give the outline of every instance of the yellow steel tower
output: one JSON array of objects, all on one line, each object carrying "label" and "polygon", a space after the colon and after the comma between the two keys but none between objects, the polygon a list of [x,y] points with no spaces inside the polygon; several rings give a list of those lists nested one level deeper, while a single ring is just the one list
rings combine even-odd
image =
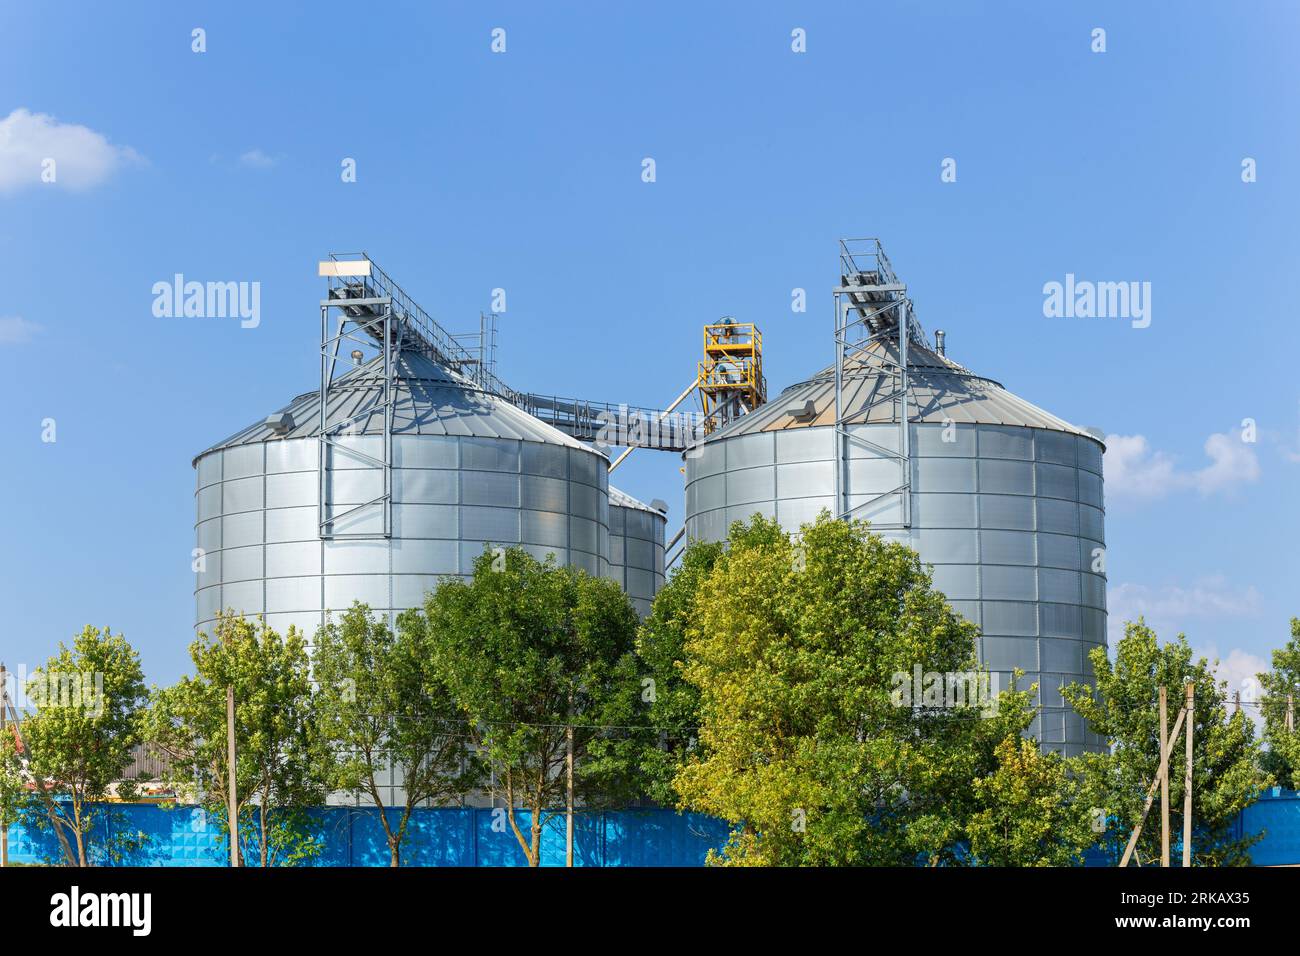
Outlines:
[{"label": "yellow steel tower", "polygon": [[739,416],[754,410],[766,401],[766,384],[762,368],[762,335],[753,323],[738,323],[728,315],[718,322],[704,326],[704,360],[699,363],[697,381],[704,417],[705,434],[709,433]]}]

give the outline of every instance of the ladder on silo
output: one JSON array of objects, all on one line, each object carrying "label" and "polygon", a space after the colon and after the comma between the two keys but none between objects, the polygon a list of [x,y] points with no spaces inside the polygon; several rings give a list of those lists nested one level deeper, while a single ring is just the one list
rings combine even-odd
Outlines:
[{"label": "ladder on silo", "polygon": [[[899,522],[871,522],[877,529],[907,529],[911,527],[911,481],[909,343],[925,344],[924,333],[913,312],[906,285],[898,279],[879,239],[840,239],[840,283],[834,288],[836,357],[834,370],[835,452],[834,494],[836,516],[848,520],[872,505],[894,496],[899,498]],[[899,485],[851,506],[848,486],[849,450],[852,444],[899,463]],[[848,361],[879,371],[882,379],[893,385],[853,415],[844,414],[845,369]],[[898,450],[886,448],[848,430],[872,409],[887,402],[894,404],[899,433]],[[897,342],[898,361],[890,360],[887,349],[891,342]]]},{"label": "ladder on silo", "polygon": [[[373,265],[364,256],[359,259],[332,258],[319,264],[319,274],[329,280],[327,298],[321,301],[321,328],[318,450],[317,461],[318,533],[321,539],[389,538],[392,534],[392,427],[397,356],[406,334],[395,319],[392,296],[374,285]],[[338,420],[331,416],[334,399],[344,387],[337,384],[340,350],[345,342],[377,350],[382,357],[383,400]],[[382,491],[377,497],[337,512],[331,498],[335,483],[335,455],[345,456],[382,472]],[[372,415],[382,413],[384,420],[380,456],[369,455],[357,446]],[[350,518],[358,522],[376,509],[380,515],[379,527],[358,531],[339,531],[337,525]],[[332,312],[336,312],[334,326],[330,322]]]},{"label": "ladder on silo", "polygon": [[[320,538],[387,538],[392,536],[393,419],[400,354],[404,351],[419,353],[488,392],[524,408],[528,398],[505,385],[495,374],[495,315],[481,314],[476,349],[469,350],[458,337],[447,332],[365,253],[335,253],[319,264],[319,276],[327,278],[327,297],[321,301],[321,358],[318,475],[318,529]],[[344,386],[337,384],[341,346],[347,342],[382,356],[383,400],[342,419],[331,418],[333,399]],[[335,455],[344,455],[382,472],[382,494],[336,513],[331,498]],[[381,455],[369,455],[350,442],[374,414],[383,414]],[[360,531],[340,531],[337,526],[347,518],[360,519],[368,509],[378,509],[383,516],[379,528]]]},{"label": "ladder on silo", "polygon": [[[496,314],[481,314],[479,332],[460,337],[447,332],[365,253],[336,253],[320,263],[319,275],[328,279],[327,298],[321,300],[320,448],[318,458],[318,527],[321,538],[359,538],[392,537],[392,435],[399,357],[404,350],[420,353],[488,393],[504,400],[557,429],[582,441],[681,452],[697,446],[711,422],[721,418],[721,408],[697,422],[696,417],[655,408],[515,391],[495,374]],[[345,419],[331,420],[330,411],[342,386],[336,384],[341,348],[346,341],[383,356],[384,400]],[[383,471],[383,494],[335,515],[330,497],[334,456],[341,454]],[[753,341],[743,346],[753,354],[746,375],[744,401],[730,403],[742,414],[766,399],[761,363],[761,336],[752,325],[732,328],[738,334],[747,329]],[[384,415],[382,454],[369,456],[345,441],[375,413]],[[342,532],[335,527],[345,518],[362,515],[367,508],[382,509],[382,530]],[[719,345],[731,345],[725,336],[718,339]]]}]

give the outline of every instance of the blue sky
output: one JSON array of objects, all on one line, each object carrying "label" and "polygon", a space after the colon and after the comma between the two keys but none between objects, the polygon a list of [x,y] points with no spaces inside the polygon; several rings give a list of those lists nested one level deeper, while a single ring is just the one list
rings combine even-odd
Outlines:
[{"label": "blue sky", "polygon": [[[316,385],[318,257],[364,248],[453,332],[473,328],[494,287],[507,289],[499,372],[516,387],[647,405],[666,404],[693,376],[702,324],[727,313],[762,326],[772,393],[828,363],[837,237],[881,235],[926,327],[949,331],[949,355],[1068,420],[1126,437],[1106,459],[1111,616],[1142,613],[1245,674],[1282,641],[1300,603],[1296,585],[1300,422],[1293,273],[1300,247],[1298,10],[1292,4],[867,3],[863,4],[476,4],[22,3],[0,9],[0,190],[1,499],[0,594],[7,615],[0,657],[33,666],[87,622],[123,630],[143,654],[150,681],[169,682],[185,670],[192,625],[193,454]],[[179,272],[193,279],[261,282],[261,325],[249,330],[230,319],[154,318],[151,286]],[[1043,284],[1066,277],[1152,283],[1152,323],[1043,317]],[[670,532],[680,524],[682,499],[675,457],[640,451],[616,475],[627,492],[671,502]],[[32,163],[53,142],[64,156],[56,183],[41,183]],[[1236,431],[1246,417],[1258,422],[1258,442],[1244,444]],[[794,287],[807,289],[808,312],[790,311]],[[357,183],[340,181],[343,158],[357,160]],[[957,182],[940,182],[941,161],[956,159]],[[207,52],[191,52],[193,28],[206,29]],[[506,53],[490,51],[492,29],[506,30]],[[642,158],[655,159],[657,181],[641,182]],[[57,442],[41,442],[43,419],[57,421]],[[807,53],[791,51],[793,29],[806,30]],[[1095,27],[1106,29],[1106,52],[1091,52]],[[1256,160],[1257,182],[1242,182],[1244,158]]]}]

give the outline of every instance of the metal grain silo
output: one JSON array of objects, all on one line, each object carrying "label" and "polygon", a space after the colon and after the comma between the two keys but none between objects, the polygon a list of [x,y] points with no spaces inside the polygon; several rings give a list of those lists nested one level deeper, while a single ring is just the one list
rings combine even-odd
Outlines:
[{"label": "metal grain silo", "polygon": [[876,532],[914,547],[934,569],[934,582],[955,608],[982,629],[981,657],[989,669],[1005,676],[1017,666],[1040,685],[1041,710],[1032,730],[1045,746],[1071,754],[1103,744],[1062,701],[1058,688],[1064,683],[1089,680],[1088,652],[1106,641],[1102,467],[1103,444],[1097,435],[1063,421],[945,357],[940,332],[935,347],[927,345],[899,283],[882,252],[844,256],[836,310],[836,364],[789,388],[769,404],[716,430],[686,457],[686,534],[689,539],[722,541],[731,522],[759,513],[775,517],[790,531],[823,511],[870,520]]},{"label": "metal grain silo", "polygon": [[[377,337],[379,353],[337,375],[322,373],[322,386],[197,456],[196,535],[202,554],[196,590],[196,628],[208,628],[220,608],[262,615],[281,632],[292,624],[313,635],[328,610],[343,610],[357,599],[388,615],[418,605],[444,575],[467,575],[485,547],[519,545],[541,559],[550,554],[593,575],[609,575],[608,458],[525,412],[477,379],[441,360],[437,328],[412,331],[409,325],[415,308],[390,281],[375,287],[366,261],[366,286],[343,286],[322,304],[323,312],[350,294],[360,303],[347,318]],[[321,341],[341,339],[330,326]]]},{"label": "metal grain silo", "polygon": [[611,486],[608,490],[609,504],[609,539],[610,545],[609,576],[621,585],[642,618],[648,615],[654,597],[664,583],[664,560],[666,517],[666,505],[659,501],[647,505]]}]

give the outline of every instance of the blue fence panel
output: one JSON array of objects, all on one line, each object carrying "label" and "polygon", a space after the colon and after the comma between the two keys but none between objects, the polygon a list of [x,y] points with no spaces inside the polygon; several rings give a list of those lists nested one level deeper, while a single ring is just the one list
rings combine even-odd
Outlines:
[{"label": "blue fence panel", "polygon": [[319,811],[317,834],[322,843],[321,853],[310,861],[309,865],[320,867],[341,867],[353,865],[354,845],[354,833],[352,819],[353,809],[345,807],[328,807]]},{"label": "blue fence panel", "polygon": [[219,827],[210,820],[202,807],[180,806],[170,809],[152,805],[112,805],[107,820],[108,828],[115,839],[138,843],[139,847],[123,856],[118,865],[135,866],[205,867],[225,865],[227,859],[227,842]]},{"label": "blue fence panel", "polygon": [[[527,860],[504,808],[484,808],[476,811],[476,866],[527,866]],[[603,841],[602,813],[575,813],[574,826],[574,866],[601,866]],[[541,833],[541,866],[564,866],[566,853],[565,820],[562,811],[546,816]],[[517,809],[514,814],[515,822],[526,840],[531,840],[531,813]]]},{"label": "blue fence panel", "polygon": [[[574,815],[574,867],[599,867],[603,865],[604,834],[603,813],[577,811]],[[541,865],[564,867],[566,860],[566,821],[562,811],[546,819],[543,827],[541,845]]]},{"label": "blue fence panel", "polygon": [[61,861],[62,853],[57,838],[52,831],[26,827],[20,822],[15,822],[9,826],[9,857],[12,862],[22,864],[32,864]]},{"label": "blue fence panel", "polygon": [[[412,812],[401,847],[401,862],[403,866],[474,866],[474,810],[451,808],[421,808]],[[376,808],[351,810],[352,844],[352,866],[389,866],[391,857],[387,839]],[[395,833],[401,822],[402,810],[391,808],[385,811],[390,826]]]},{"label": "blue fence panel", "polygon": [[699,814],[683,813],[660,809],[630,810],[607,814],[605,821],[605,866],[703,866],[709,849],[720,849],[727,841],[729,826],[725,821]]},{"label": "blue fence panel", "polygon": [[1265,831],[1264,838],[1250,850],[1254,865],[1292,865],[1300,863],[1300,793],[1274,788],[1244,810],[1240,819],[1242,834],[1247,835]]},{"label": "blue fence panel", "polygon": [[[525,866],[526,861],[504,808],[477,809],[475,821],[475,866]],[[531,815],[525,811],[514,812],[515,823],[526,839],[530,837]]]},{"label": "blue fence panel", "polygon": [[[723,847],[729,831],[727,822],[706,816],[661,809],[584,812],[575,815],[575,864],[581,866],[702,866],[709,850]],[[92,862],[106,863],[105,844],[141,844],[119,860],[118,865],[147,866],[226,866],[228,845],[217,821],[195,806],[169,808],[146,804],[98,804],[91,808],[98,817],[89,842]],[[503,809],[424,808],[414,811],[402,849],[402,863],[407,866],[526,866],[526,860]],[[388,866],[390,855],[376,808],[328,807],[314,812],[323,849],[313,866]],[[1265,832],[1264,839],[1252,849],[1255,865],[1300,864],[1300,792],[1273,790],[1243,812],[1238,822],[1238,834]],[[9,858],[14,864],[61,863],[60,847],[53,832],[27,827],[20,820],[9,827]],[[542,865],[563,866],[565,850],[565,820],[562,812],[549,816],[542,832]],[[514,817],[527,838],[531,815],[518,810]],[[1091,853],[1085,865],[1106,865],[1110,862],[1103,853]],[[400,810],[390,809],[387,814],[394,825],[400,820]]]}]

